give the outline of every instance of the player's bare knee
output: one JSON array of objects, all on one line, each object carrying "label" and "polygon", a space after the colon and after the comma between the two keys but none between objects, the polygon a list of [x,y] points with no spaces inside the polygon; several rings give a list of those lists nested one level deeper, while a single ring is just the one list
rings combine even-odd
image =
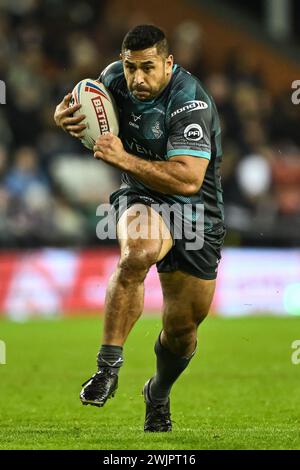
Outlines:
[{"label": "player's bare knee", "polygon": [[118,265],[119,277],[121,281],[128,282],[135,280],[138,281],[143,281],[147,274],[150,268],[156,261],[158,256],[158,252],[157,248],[149,246],[143,246],[134,247],[134,246],[125,250],[121,257]]},{"label": "player's bare knee", "polygon": [[164,334],[165,340],[170,350],[175,354],[182,356],[192,352],[195,347],[197,336],[197,329],[195,323],[191,323],[185,326],[180,325],[176,326],[174,325],[170,327],[164,327]]}]

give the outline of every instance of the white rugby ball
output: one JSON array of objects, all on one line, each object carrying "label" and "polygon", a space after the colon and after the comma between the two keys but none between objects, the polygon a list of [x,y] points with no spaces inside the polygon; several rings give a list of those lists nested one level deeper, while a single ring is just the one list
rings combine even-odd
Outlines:
[{"label": "white rugby ball", "polygon": [[117,109],[112,95],[106,87],[100,81],[89,79],[84,79],[75,86],[72,92],[72,97],[70,101],[70,106],[77,104],[81,104],[81,108],[74,113],[74,117],[83,114],[87,117],[79,124],[84,124],[88,127],[83,131],[84,135],[81,140],[84,146],[92,150],[96,140],[101,135],[110,132],[115,135],[118,135],[119,131],[119,127]]}]

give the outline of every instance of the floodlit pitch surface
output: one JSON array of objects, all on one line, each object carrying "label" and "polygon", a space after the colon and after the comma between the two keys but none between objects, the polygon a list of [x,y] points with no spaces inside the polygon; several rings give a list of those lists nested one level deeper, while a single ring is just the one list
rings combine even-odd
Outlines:
[{"label": "floodlit pitch surface", "polygon": [[300,318],[257,317],[237,319],[208,318],[199,330],[199,344],[198,353],[173,390],[171,402],[174,432],[166,434],[143,434],[144,406],[141,393],[142,385],[153,373],[155,360],[153,345],[160,328],[160,319],[143,317],[131,334],[125,349],[125,363],[120,374],[119,389],[114,399],[108,401],[104,408],[83,407],[78,398],[82,383],[93,373],[100,334],[101,322],[96,318],[37,320],[21,324],[0,320],[0,339],[6,343],[6,365],[0,365],[0,449],[188,449],[300,449],[300,365],[292,364],[292,342],[300,337]]}]

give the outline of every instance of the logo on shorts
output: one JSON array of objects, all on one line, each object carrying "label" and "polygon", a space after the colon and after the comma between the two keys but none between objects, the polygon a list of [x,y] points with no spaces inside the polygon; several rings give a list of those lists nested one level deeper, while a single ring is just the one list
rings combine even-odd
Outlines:
[{"label": "logo on shorts", "polygon": [[200,125],[195,123],[187,126],[184,130],[184,136],[187,140],[194,141],[198,141],[202,139],[203,137],[203,131]]}]

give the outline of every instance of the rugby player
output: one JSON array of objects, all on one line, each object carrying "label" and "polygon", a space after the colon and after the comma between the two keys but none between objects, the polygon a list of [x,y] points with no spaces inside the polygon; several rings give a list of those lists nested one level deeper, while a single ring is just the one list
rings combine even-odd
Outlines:
[{"label": "rugby player", "polygon": [[[131,330],[143,311],[144,281],[151,266],[156,263],[163,294],[162,328],[155,345],[156,371],[143,387],[146,410],[144,430],[151,432],[171,432],[170,395],[172,386],[188,365],[196,350],[197,340],[197,328],[207,315],[214,295],[218,264],[225,233],[221,184],[219,170],[222,156],[220,123],[214,101],[197,78],[172,61],[164,31],[152,25],[138,25],[128,32],[123,40],[120,60],[109,65],[98,78],[113,94],[119,111],[120,137],[109,134],[99,136],[94,147],[94,157],[123,171],[121,188],[111,195],[110,201],[117,216],[117,232],[120,248],[120,258],[107,287],[104,320],[103,342],[97,357],[98,371],[84,384],[80,395],[81,403],[102,406],[117,391],[118,373],[123,363],[123,347]],[[80,137],[85,127],[82,123],[84,116],[71,117],[79,105],[69,107],[70,97],[69,93],[56,108],[54,119],[58,125],[75,137]],[[176,221],[189,219],[190,227],[203,227],[202,247],[189,250],[185,235],[176,236]],[[146,216],[142,223],[149,236],[133,236],[129,228],[139,215],[141,206],[145,209]],[[164,209],[176,205],[177,215],[171,221]],[[192,209],[185,215],[179,209],[187,205]],[[126,196],[126,204],[120,203],[122,196]],[[197,207],[204,207],[204,211],[197,211]],[[200,216],[202,224],[196,225]]]}]

